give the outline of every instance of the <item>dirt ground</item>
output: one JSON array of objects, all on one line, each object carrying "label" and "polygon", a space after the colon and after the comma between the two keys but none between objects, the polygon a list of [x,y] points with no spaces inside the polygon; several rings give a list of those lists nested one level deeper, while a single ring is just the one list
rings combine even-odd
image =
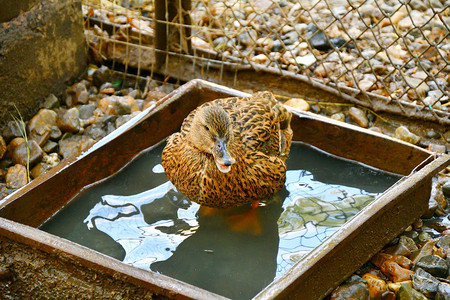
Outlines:
[{"label": "dirt ground", "polygon": [[104,274],[97,273],[85,267],[75,264],[71,261],[60,257],[56,254],[50,254],[2,237],[0,241],[0,299],[7,299],[166,299],[165,297],[154,295],[151,291],[120,280]]}]

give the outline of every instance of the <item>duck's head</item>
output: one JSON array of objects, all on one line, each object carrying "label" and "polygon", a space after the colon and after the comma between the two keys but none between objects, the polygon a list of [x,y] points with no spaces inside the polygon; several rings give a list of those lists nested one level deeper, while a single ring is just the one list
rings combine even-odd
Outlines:
[{"label": "duck's head", "polygon": [[229,116],[223,108],[219,106],[213,105],[200,108],[195,114],[190,131],[190,137],[195,146],[202,151],[212,154],[216,163],[217,168],[224,173],[228,173],[231,169],[232,164],[235,163],[235,159],[230,155],[229,148],[233,137],[232,128]]}]

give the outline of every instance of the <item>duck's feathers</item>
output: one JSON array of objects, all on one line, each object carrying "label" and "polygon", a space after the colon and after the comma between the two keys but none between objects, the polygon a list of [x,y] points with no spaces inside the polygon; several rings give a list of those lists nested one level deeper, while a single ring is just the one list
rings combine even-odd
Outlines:
[{"label": "duck's feathers", "polygon": [[[192,112],[184,121],[181,130],[170,137],[163,152],[162,163],[167,176],[178,189],[190,199],[203,205],[215,207],[225,207],[236,206],[267,198],[281,189],[284,185],[286,169],[285,162],[289,152],[292,136],[292,131],[289,124],[291,115],[283,106],[276,101],[271,93],[263,92],[250,97],[240,98],[236,97],[221,99],[206,103]],[[230,153],[236,160],[229,173],[223,173],[218,170],[212,155],[198,150],[188,138],[190,129],[196,112],[203,106],[219,105],[228,113],[232,125],[234,138],[229,148]]]}]

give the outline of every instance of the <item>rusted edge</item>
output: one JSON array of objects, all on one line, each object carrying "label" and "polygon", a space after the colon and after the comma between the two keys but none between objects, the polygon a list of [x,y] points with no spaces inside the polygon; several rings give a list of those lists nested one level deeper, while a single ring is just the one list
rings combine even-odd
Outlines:
[{"label": "rusted edge", "polygon": [[366,134],[379,137],[380,138],[398,143],[415,149],[419,151],[424,152],[430,155],[430,156],[435,154],[430,151],[415,145],[387,135],[360,127],[355,125],[332,119],[331,118],[305,111],[300,111],[292,107],[284,105],[286,108],[293,113],[302,118],[312,119],[319,120],[322,122],[360,132]]},{"label": "rusted edge", "polygon": [[362,210],[350,220],[344,224],[341,228],[324,241],[321,245],[313,250],[299,261],[290,269],[278,279],[274,281],[258,294],[254,299],[267,299],[284,298],[286,295],[282,293],[290,286],[317,262],[329,254],[338,243],[350,236],[350,234],[361,226],[376,214],[382,208],[392,201],[401,194],[407,193],[425,179],[430,178],[449,165],[450,165],[450,155],[441,155],[432,162],[420,170],[413,173],[409,176],[403,178],[383,193],[374,201]]}]

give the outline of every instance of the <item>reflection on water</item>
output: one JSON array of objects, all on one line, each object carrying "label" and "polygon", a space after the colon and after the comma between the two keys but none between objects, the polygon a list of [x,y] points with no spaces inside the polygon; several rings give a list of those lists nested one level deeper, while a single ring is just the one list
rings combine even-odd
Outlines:
[{"label": "reflection on water", "polygon": [[285,272],[296,262],[312,250],[333,233],[343,224],[373,200],[376,195],[360,189],[333,184],[325,184],[319,181],[315,181],[312,173],[304,170],[287,171],[286,188],[290,194],[283,202],[283,211],[278,220],[278,228],[280,241],[277,259],[277,277]]},{"label": "reflection on water", "polygon": [[[164,176],[160,161],[163,143],[144,153],[125,169],[108,180],[87,189],[71,204],[43,227],[42,229],[99,251],[140,268],[156,271],[231,298],[247,299],[253,297],[276,277],[284,273],[297,261],[327,238],[345,222],[373,200],[375,196],[398,180],[399,176],[387,174],[355,163],[332,157],[295,142],[292,147],[285,188],[264,205],[251,212],[248,206],[214,213],[202,213],[199,206],[180,194]],[[259,235],[252,234],[253,230],[243,230],[247,227],[258,226]]]},{"label": "reflection on water", "polygon": [[[199,205],[188,200],[179,201],[171,183],[167,182],[151,190],[131,196],[122,196],[108,195],[102,196],[102,200],[93,207],[84,222],[89,229],[96,229],[106,234],[122,246],[125,251],[123,262],[148,270],[151,264],[158,261],[163,261],[169,258],[180,244],[197,230],[198,226],[196,215]],[[145,221],[142,211],[142,205],[149,205],[160,201],[158,206],[163,207],[168,203],[177,207],[174,215],[167,214],[167,210],[155,211],[156,222],[149,224]]]}]

